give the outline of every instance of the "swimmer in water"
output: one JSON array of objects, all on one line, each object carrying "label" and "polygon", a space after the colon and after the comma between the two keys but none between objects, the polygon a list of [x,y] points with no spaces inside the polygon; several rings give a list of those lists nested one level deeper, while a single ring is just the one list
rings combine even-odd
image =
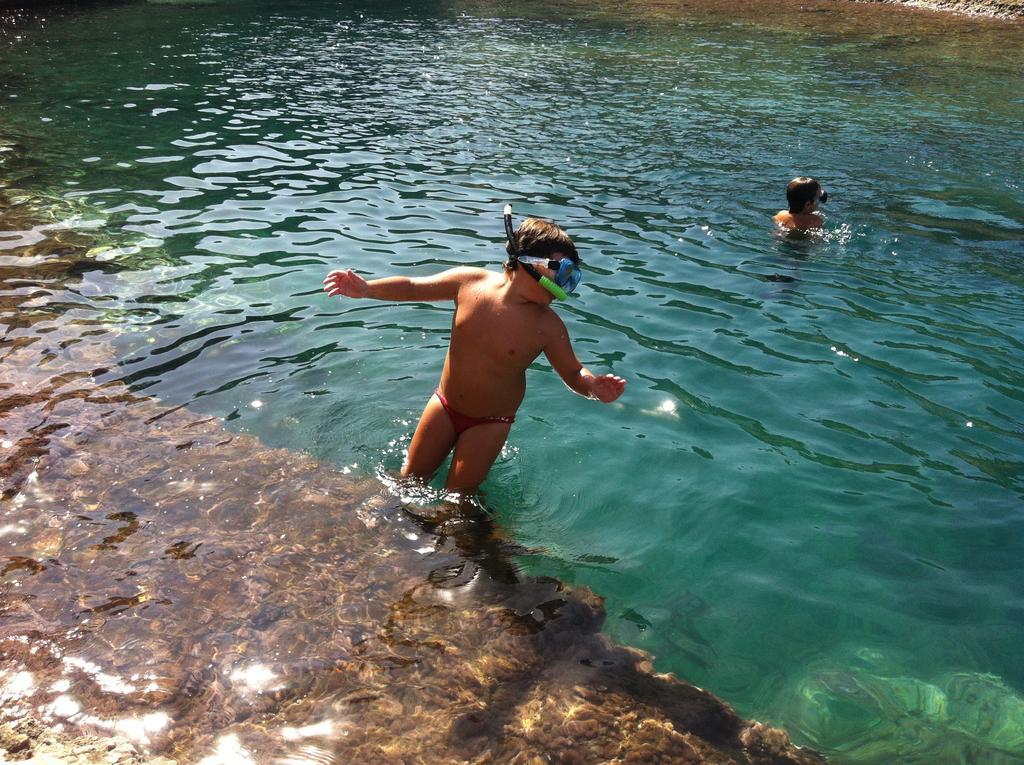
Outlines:
[{"label": "swimmer in water", "polygon": [[582,365],[574,353],[565,325],[550,305],[556,299],[566,299],[581,280],[580,259],[569,235],[551,222],[529,217],[513,232],[510,206],[505,207],[508,258],[501,273],[473,267],[456,267],[426,278],[391,277],[366,281],[350,269],[333,271],[323,280],[327,295],[395,301],[454,301],[455,307],[449,347],[438,387],[426,404],[410,444],[402,475],[429,480],[454,449],[445,487],[452,491],[472,491],[484,480],[502,448],[526,391],[526,369],[542,352],[568,387],[580,395],[610,404],[622,395],[627,381],[613,374],[596,375]]},{"label": "swimmer in water", "polygon": [[797,177],[788,184],[786,193],[789,209],[779,211],[773,218],[776,224],[782,228],[792,230],[805,231],[819,229],[823,226],[823,220],[817,212],[818,202],[827,203],[828,194],[815,179],[807,177]]}]

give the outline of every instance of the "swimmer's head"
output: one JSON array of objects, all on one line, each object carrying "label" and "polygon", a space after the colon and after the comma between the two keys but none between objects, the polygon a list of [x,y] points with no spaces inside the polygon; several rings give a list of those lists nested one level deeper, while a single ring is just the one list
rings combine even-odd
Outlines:
[{"label": "swimmer's head", "polygon": [[824,204],[827,200],[827,192],[823,190],[819,182],[811,177],[797,177],[788,184],[786,194],[790,214],[799,214],[805,212],[808,203],[815,203],[820,200]]},{"label": "swimmer's head", "polygon": [[566,232],[553,223],[542,219],[527,218],[514,233],[515,243],[508,242],[506,246],[508,258],[504,265],[507,270],[512,271],[517,268],[516,256],[546,259],[570,258],[574,264],[579,264],[580,260],[573,241]]}]

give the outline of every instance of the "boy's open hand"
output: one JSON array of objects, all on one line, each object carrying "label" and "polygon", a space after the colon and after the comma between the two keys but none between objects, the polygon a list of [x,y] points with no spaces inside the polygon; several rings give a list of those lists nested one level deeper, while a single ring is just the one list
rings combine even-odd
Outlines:
[{"label": "boy's open hand", "polygon": [[624,391],[626,384],[626,380],[615,375],[607,374],[606,375],[594,376],[591,383],[591,394],[599,400],[605,403],[609,403],[614,401],[621,396]]},{"label": "boy's open hand", "polygon": [[368,283],[351,269],[331,271],[323,281],[325,292],[330,296],[344,296],[354,298],[366,298],[369,291]]}]

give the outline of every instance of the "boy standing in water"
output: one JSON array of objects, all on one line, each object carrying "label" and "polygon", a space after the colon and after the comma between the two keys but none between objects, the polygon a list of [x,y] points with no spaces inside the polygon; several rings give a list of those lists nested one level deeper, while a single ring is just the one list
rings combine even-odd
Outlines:
[{"label": "boy standing in water", "polygon": [[484,479],[505,442],[526,389],[526,369],[542,352],[568,387],[580,395],[609,403],[621,396],[627,381],[614,375],[594,375],[577,360],[564,325],[549,305],[556,297],[564,300],[580,281],[579,257],[570,236],[552,223],[538,219],[526,219],[516,232],[512,230],[510,206],[505,207],[508,258],[501,273],[470,267],[456,267],[426,278],[388,277],[367,282],[350,269],[332,271],[323,282],[328,295],[396,301],[455,301],[450,343],[439,386],[426,405],[411,441],[402,475],[429,479],[454,448],[454,452],[445,487],[462,492],[475,489]]},{"label": "boy standing in water", "polygon": [[816,213],[818,202],[825,203],[828,197],[827,193],[815,179],[807,177],[797,177],[788,184],[786,193],[789,209],[780,211],[772,219],[780,226],[788,229],[809,230],[822,228],[823,219]]}]

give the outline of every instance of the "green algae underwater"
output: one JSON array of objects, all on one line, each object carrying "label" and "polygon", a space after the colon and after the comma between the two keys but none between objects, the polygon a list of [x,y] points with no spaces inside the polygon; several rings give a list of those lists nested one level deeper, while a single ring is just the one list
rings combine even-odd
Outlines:
[{"label": "green algae underwater", "polygon": [[[288,731],[291,757],[330,757],[323,741],[362,736],[348,751],[366,753],[393,736],[407,757],[437,724],[407,696],[353,696],[352,673],[409,677],[432,703],[474,682],[442,660],[420,670],[423,652],[470,651],[464,672],[489,678],[516,733],[472,716],[470,696],[456,714],[468,741],[500,736],[544,750],[562,734],[543,723],[583,704],[587,724],[611,725],[606,701],[571,697],[560,670],[525,692],[522,678],[537,671],[522,645],[452,639],[453,613],[476,624],[474,588],[519,577],[533,584],[500,591],[507,612],[554,624],[544,604],[566,598],[546,576],[604,597],[604,634],[653,654],[657,671],[673,671],[841,763],[1024,763],[1021,555],[1024,414],[1020,253],[1024,231],[1021,24],[837,3],[763,4],[581,3],[280,4],[216,3],[103,6],[7,19],[0,56],[1,173],[7,198],[33,215],[4,235],[6,343],[34,348],[41,380],[50,356],[103,346],[45,389],[69,407],[79,385],[109,385],[109,414],[70,439],[30,418],[33,440],[9,440],[1,541],[4,633],[63,635],[79,648],[27,641],[14,656],[48,681],[48,714],[95,725],[131,705],[136,735],[230,761]],[[440,520],[438,495],[392,484],[390,476],[440,370],[451,314],[444,306],[329,302],[318,291],[325,270],[348,264],[368,274],[424,274],[458,264],[496,267],[502,255],[501,206],[565,224],[588,266],[580,297],[560,308],[586,365],[631,379],[622,404],[604,408],[571,397],[540,363],[509,445],[487,483],[481,512]],[[831,194],[825,237],[779,240],[767,225],[791,176],[818,175]],[[174,445],[137,430],[130,402],[151,396],[182,414],[166,420]],[[33,405],[59,425],[61,407],[26,403],[15,385],[0,425],[7,434]],[[126,432],[108,455],[88,439],[114,420]],[[59,459],[69,474],[50,489],[33,460]],[[670,743],[664,725],[643,742],[651,759]],[[60,248],[82,250],[66,289]],[[334,464],[353,483],[336,485],[312,465]],[[414,596],[390,613],[388,597],[406,586]],[[167,701],[188,714],[169,723],[157,714]],[[275,507],[308,508],[308,515],[278,518]],[[344,493],[335,504],[314,499],[327,487]],[[114,481],[118,454],[134,478]],[[344,725],[365,707],[366,731]]]}]

